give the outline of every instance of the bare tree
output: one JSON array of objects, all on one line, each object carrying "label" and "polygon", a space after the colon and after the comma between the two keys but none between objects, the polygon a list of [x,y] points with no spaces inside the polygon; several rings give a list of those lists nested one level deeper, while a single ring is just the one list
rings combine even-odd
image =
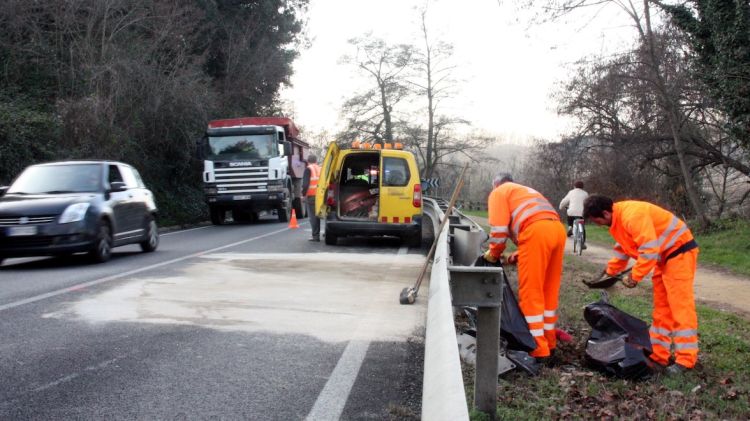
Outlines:
[{"label": "bare tree", "polygon": [[383,40],[369,34],[363,37],[353,39],[348,42],[357,49],[354,56],[343,56],[342,61],[356,66],[358,70],[373,82],[372,87],[356,94],[345,102],[342,108],[342,114],[347,118],[347,129],[339,136],[348,141],[358,137],[380,143],[394,142],[394,107],[408,96],[409,92],[405,81],[406,72],[413,54],[413,47],[405,44],[389,45]]}]

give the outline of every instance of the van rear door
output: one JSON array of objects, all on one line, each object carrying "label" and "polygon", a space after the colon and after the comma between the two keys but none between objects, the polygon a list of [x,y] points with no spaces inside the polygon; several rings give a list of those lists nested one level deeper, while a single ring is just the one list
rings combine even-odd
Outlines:
[{"label": "van rear door", "polygon": [[382,223],[411,223],[414,215],[421,213],[421,208],[413,207],[413,180],[419,180],[419,175],[414,173],[415,169],[409,163],[408,157],[402,152],[383,150],[381,156],[380,204],[378,221]]},{"label": "van rear door", "polygon": [[322,218],[326,216],[327,208],[325,201],[326,201],[326,192],[333,176],[334,164],[339,153],[340,149],[335,141],[330,143],[327,149],[326,154],[321,167],[321,172],[316,193],[315,211],[318,216]]}]

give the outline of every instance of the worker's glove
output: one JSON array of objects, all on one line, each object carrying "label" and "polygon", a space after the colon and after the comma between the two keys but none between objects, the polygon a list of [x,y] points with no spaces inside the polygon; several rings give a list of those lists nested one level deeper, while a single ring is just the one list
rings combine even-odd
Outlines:
[{"label": "worker's glove", "polygon": [[517,264],[518,260],[518,252],[516,251],[512,253],[511,253],[509,257],[507,259],[507,264],[512,265],[513,265]]},{"label": "worker's glove", "polygon": [[494,265],[498,263],[501,259],[494,257],[489,249],[483,254],[483,259],[489,263]]},{"label": "worker's glove", "polygon": [[622,278],[622,284],[628,288],[634,288],[637,284],[638,282],[633,279],[630,273]]}]

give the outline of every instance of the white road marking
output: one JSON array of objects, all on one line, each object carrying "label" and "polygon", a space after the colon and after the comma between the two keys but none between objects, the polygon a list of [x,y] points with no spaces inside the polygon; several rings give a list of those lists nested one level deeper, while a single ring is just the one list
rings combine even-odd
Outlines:
[{"label": "white road marking", "polygon": [[208,225],[206,226],[205,226],[193,228],[181,230],[168,232],[166,233],[160,234],[160,236],[166,236],[170,235],[183,233],[213,227],[213,225]]},{"label": "white road marking", "polygon": [[[380,322],[377,320],[370,320],[359,323],[332,373],[305,421],[334,420],[339,420],[366,355],[370,342],[367,338],[370,330]],[[406,253],[408,247],[402,246],[394,257],[394,261]]]},{"label": "white road marking", "polygon": [[2,311],[39,301],[49,298],[75,291],[88,287],[104,283],[142,272],[168,265],[215,252],[253,241],[290,230],[288,227],[261,235],[222,246],[208,250],[203,251],[140,268],[86,282],[24,299],[6,304],[0,306],[0,311]]}]

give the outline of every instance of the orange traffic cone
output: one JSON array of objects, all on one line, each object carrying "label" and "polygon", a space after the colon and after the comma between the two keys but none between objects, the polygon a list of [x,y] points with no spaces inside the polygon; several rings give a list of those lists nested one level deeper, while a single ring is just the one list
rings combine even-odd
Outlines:
[{"label": "orange traffic cone", "polygon": [[290,222],[288,228],[294,229],[299,228],[299,226],[297,220],[295,209],[292,209],[291,217]]}]

